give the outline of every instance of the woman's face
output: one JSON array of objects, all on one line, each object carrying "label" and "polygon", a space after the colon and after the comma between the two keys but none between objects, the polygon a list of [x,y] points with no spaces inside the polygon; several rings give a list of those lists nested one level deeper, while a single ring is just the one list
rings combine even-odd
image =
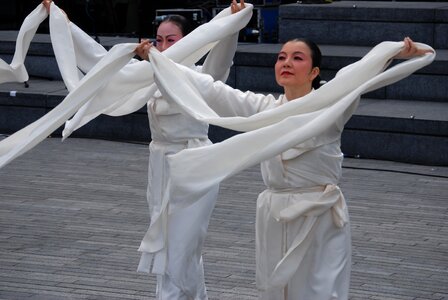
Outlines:
[{"label": "woman's face", "polygon": [[300,41],[293,41],[284,44],[278,56],[275,66],[275,74],[277,83],[284,88],[291,87],[295,88],[310,85],[315,77],[319,74],[319,68],[312,68],[312,60],[311,51],[307,45]]},{"label": "woman's face", "polygon": [[167,49],[174,44],[183,37],[183,35],[181,29],[175,24],[171,22],[162,22],[159,26],[157,30],[156,41],[156,48],[161,52]]}]

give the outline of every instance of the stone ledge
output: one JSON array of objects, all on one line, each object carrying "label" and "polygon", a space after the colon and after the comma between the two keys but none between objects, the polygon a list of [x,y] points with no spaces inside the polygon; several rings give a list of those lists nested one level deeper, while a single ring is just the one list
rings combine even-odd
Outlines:
[{"label": "stone ledge", "polygon": [[448,139],[445,137],[437,136],[419,135],[381,131],[370,131],[349,129],[345,129],[342,135],[341,148],[345,156],[350,157],[385,160],[417,164],[448,166],[448,154],[446,150],[448,147]]},{"label": "stone ledge", "polygon": [[[448,50],[437,50],[435,61],[431,64],[419,70],[407,78],[399,82],[368,94],[367,97],[381,99],[386,99],[423,100],[443,102],[448,101]],[[229,78],[228,84],[243,90],[250,90],[280,92],[283,90],[276,84],[273,69],[277,56],[277,54],[281,47],[281,44],[258,44],[254,45],[246,44],[240,44],[234,60],[234,66]],[[354,46],[320,45],[323,55],[321,72],[323,80],[331,80],[335,75],[338,70],[362,58],[372,47]]]},{"label": "stone ledge", "polygon": [[342,20],[347,21],[351,20],[362,21],[380,21],[399,22],[403,21],[422,22],[428,23],[433,22],[447,23],[446,15],[448,8],[448,3],[432,2],[421,1],[417,2],[376,1],[335,1],[329,4],[289,4],[279,6],[279,13],[281,18],[290,18],[308,20]]},{"label": "stone ledge", "polygon": [[406,36],[410,36],[419,41],[432,45],[436,48],[446,49],[448,44],[448,3],[430,2],[353,1],[336,1],[329,4],[287,4],[279,7],[279,41],[283,42],[295,37],[305,36],[319,43],[341,45],[361,45],[372,46],[384,40],[399,40]]},{"label": "stone ledge", "polygon": [[[354,115],[347,124],[343,136],[342,146],[344,152],[349,156],[358,156],[371,158],[392,160],[433,165],[448,164],[448,159],[444,151],[448,145],[448,103],[439,102],[392,100],[365,99],[361,100],[360,104]],[[15,83],[0,85],[0,133],[11,134],[26,126],[44,115],[60,102],[67,93],[62,82],[37,80],[30,82],[30,86],[27,90],[23,84]],[[151,140],[145,106],[139,112],[120,117],[100,116],[73,133],[73,137],[98,138],[113,140],[135,141],[147,143]],[[219,142],[239,133],[211,125],[208,137],[214,142]],[[51,136],[61,136],[62,128],[58,128]],[[12,98],[9,94],[11,89],[17,90],[16,96]],[[429,149],[423,151],[424,146]],[[400,156],[403,151],[407,152]]]},{"label": "stone ledge", "polygon": [[[239,43],[234,60],[234,66],[250,66],[273,67],[276,61],[278,52],[279,52],[283,44],[251,44]],[[360,46],[338,45],[319,44],[323,56],[322,61],[322,69],[334,70],[338,70],[360,59],[372,49],[372,46]],[[435,49],[437,53],[436,57],[433,63],[426,67],[417,71],[417,73],[435,74],[448,75],[448,49]]]},{"label": "stone ledge", "polygon": [[[250,66],[254,65],[262,67],[272,67],[275,63],[277,54],[281,48],[282,44],[262,43],[239,43],[234,60],[234,66]],[[347,65],[356,61],[366,54],[373,46],[332,45],[331,44],[319,43],[321,49],[323,54],[323,68],[337,70]],[[26,63],[32,77],[37,75],[32,72],[39,72],[42,68],[46,69],[55,68],[56,70],[51,72],[52,74],[59,73],[53,52],[49,36],[45,34],[38,34],[31,44]],[[11,62],[15,49],[15,40],[17,35],[17,31],[0,31],[0,58],[7,62]],[[417,72],[421,73],[442,74],[448,75],[448,49],[436,49],[437,55],[434,63]],[[130,42],[136,42],[135,39],[116,37],[100,37],[102,45],[106,48],[110,48],[117,43]],[[41,58],[45,59],[42,63],[38,63]],[[395,41],[402,40],[402,36]]]}]

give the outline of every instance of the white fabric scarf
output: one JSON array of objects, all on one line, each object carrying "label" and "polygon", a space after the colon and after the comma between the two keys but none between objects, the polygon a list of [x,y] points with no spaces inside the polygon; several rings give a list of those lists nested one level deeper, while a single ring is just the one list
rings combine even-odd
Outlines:
[{"label": "white fabric scarf", "polygon": [[[153,83],[153,74],[150,63],[145,61],[129,63],[134,55],[134,50],[137,44],[119,44],[113,47],[82,79],[77,67],[78,63],[66,17],[56,5],[52,2],[50,13],[50,33],[55,56],[64,81],[69,91],[67,96],[62,102],[46,115],[0,142],[0,168],[32,148],[44,139],[65,122],[78,111],[77,116],[68,123],[64,132],[65,137],[78,128],[102,113],[108,113],[112,115],[120,115],[136,111],[146,104],[149,95],[155,92],[156,87]],[[166,51],[166,55],[175,61],[187,65],[191,65],[195,63],[215,46],[218,41],[237,32],[245,26],[251,18],[253,5],[247,3],[246,8],[232,15],[229,8],[223,10],[211,21],[197,28]],[[35,10],[27,17],[19,32],[15,55],[11,66],[2,61],[0,65],[0,82],[15,81],[24,81],[28,79],[24,64],[24,59],[30,43],[39,25],[46,18],[47,13],[43,5],[39,4]]]},{"label": "white fabric scarf", "polygon": [[11,64],[8,64],[4,61],[0,59],[0,83],[9,82],[23,82],[28,80],[29,76],[24,65],[24,61],[31,42],[37,30],[38,26],[47,16],[41,9],[42,5],[39,5],[36,9],[31,12],[25,19],[19,31],[16,44],[15,51]]},{"label": "white fabric scarf", "polygon": [[[14,159],[32,148],[44,139],[61,125],[71,116],[91,97],[97,92],[99,88],[109,81],[113,74],[119,71],[134,56],[133,51],[137,45],[133,44],[123,44],[113,48],[106,57],[102,60],[80,81],[75,63],[73,67],[73,60],[70,56],[70,51],[66,51],[56,45],[58,42],[62,43],[67,42],[65,37],[70,35],[65,15],[58,9],[56,5],[52,4],[51,17],[51,30],[55,31],[52,41],[62,77],[68,88],[71,92],[61,103],[43,117],[10,136],[0,142],[0,167],[2,167]],[[28,38],[24,41],[18,39],[16,49],[24,49],[22,42],[29,44],[38,26],[47,15],[44,5],[40,4],[27,18],[25,22],[27,26],[22,26],[18,37],[22,36],[21,32],[26,31],[23,35]],[[17,62],[23,69],[25,53],[21,53],[21,61]]]},{"label": "white fabric scarf", "polygon": [[[240,131],[248,131],[216,144],[199,148],[187,149],[172,155],[168,158],[170,177],[167,191],[162,202],[162,210],[169,210],[168,213],[189,205],[202,196],[212,186],[240,171],[281,153],[296,145],[322,133],[335,123],[341,116],[362,94],[399,81],[421,68],[431,63],[435,57],[435,51],[425,44],[417,44],[419,48],[432,50],[434,52],[402,62],[387,70],[383,71],[393,57],[401,51],[404,42],[383,42],[374,48],[361,60],[340,70],[335,78],[320,88],[305,96],[273,109],[248,117],[234,117],[220,118],[206,103],[200,93],[187,76],[171,61],[155,49],[151,48],[151,57],[158,87],[166,98],[179,104],[185,112],[199,120],[220,126]],[[164,246],[158,233],[162,219],[155,220],[145,236],[140,249],[149,252],[156,252]],[[171,199],[181,199],[182,203],[177,203]]]},{"label": "white fabric scarf", "polygon": [[170,156],[169,161],[171,172],[172,193],[183,196],[175,199],[197,199],[203,190],[248,167],[277,155],[298,144],[318,135],[334,124],[353,102],[363,94],[401,80],[421,68],[431,63],[435,57],[435,51],[428,45],[417,43],[419,48],[430,50],[434,52],[404,61],[384,71],[383,70],[388,63],[403,48],[404,42],[383,42],[375,47],[361,60],[340,70],[334,79],[300,99],[293,100],[274,109],[265,111],[248,117],[219,117],[206,103],[188,77],[172,62],[154,48],[151,49],[151,57],[158,87],[166,98],[179,104],[185,112],[202,121],[215,125],[239,131],[249,131],[213,145],[185,150]]}]

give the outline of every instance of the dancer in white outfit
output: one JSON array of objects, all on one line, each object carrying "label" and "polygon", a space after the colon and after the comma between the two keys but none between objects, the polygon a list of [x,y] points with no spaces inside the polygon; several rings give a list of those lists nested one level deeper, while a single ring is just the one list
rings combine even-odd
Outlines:
[{"label": "dancer in white outfit", "polygon": [[[143,250],[138,270],[144,272],[152,272],[157,274],[157,299],[207,299],[201,251],[206,234],[209,220],[218,192],[219,186],[215,185],[193,205],[186,210],[170,216],[164,216],[165,246],[159,251],[155,253],[148,253]],[[184,149],[212,144],[208,138],[208,124],[198,121],[191,117],[180,113],[179,109],[175,103],[168,103],[158,90],[148,100],[147,106],[151,136],[148,177],[147,199],[150,209],[151,220],[161,214],[161,205],[169,175],[166,165],[166,156]],[[210,52],[205,61],[203,66],[191,66],[197,71],[209,74],[216,80],[226,81],[231,66],[234,53],[237,45],[238,32],[220,41],[215,50]],[[165,51],[190,32],[188,21],[185,17],[178,15],[169,15],[160,24],[157,30],[156,47],[159,51]],[[99,44],[93,46],[99,50],[91,52],[91,61],[95,63],[106,53]],[[230,6],[233,14],[245,8],[244,1],[239,4],[234,0]],[[83,37],[77,30],[72,33],[76,40]],[[50,10],[50,2],[46,0],[42,3]],[[89,49],[84,49],[83,53],[89,54]]]},{"label": "dancer in white outfit", "polygon": [[[165,98],[178,104],[178,109],[200,121],[246,132],[218,144],[192,148],[179,146],[178,153],[165,156],[163,170],[169,170],[168,181],[162,183],[160,213],[151,216],[151,226],[141,244],[141,251],[156,255],[155,271],[166,275],[181,289],[183,298],[201,297],[199,277],[188,280],[190,265],[188,259],[176,261],[170,254],[170,241],[185,237],[178,235],[175,227],[169,227],[171,216],[182,213],[189,204],[200,201],[222,180],[249,166],[263,161],[263,174],[269,189],[260,196],[257,226],[257,280],[262,297],[270,299],[307,299],[344,298],[348,284],[349,246],[348,221],[344,199],[336,185],[340,172],[341,154],[339,148],[340,133],[344,122],[350,117],[361,94],[400,80],[432,62],[435,56],[430,46],[412,43],[408,38],[403,42],[384,42],[372,49],[363,59],[341,70],[334,79],[318,89],[312,90],[311,81],[318,74],[318,68],[310,63],[312,50],[298,40],[285,44],[277,62],[277,81],[285,88],[285,94],[278,98],[252,93],[243,93],[187,68],[178,67],[159,53],[152,51],[151,63],[141,62],[126,63],[137,53],[149,48],[149,43],[116,45],[81,79],[76,68],[89,62],[81,56],[87,54],[77,47],[75,36],[71,37],[65,18],[55,5],[50,15],[51,38],[60,69],[70,93],[56,108],[38,120],[0,142],[0,168],[33,147],[57,128],[84,104],[94,104],[77,113],[88,113],[89,121],[98,113],[111,112],[119,101],[127,99],[124,95],[142,89],[153,79],[152,69],[157,74],[158,86]],[[241,14],[227,15],[204,26],[176,44],[178,52],[167,50],[164,54],[176,61],[195,61],[218,40],[227,37],[249,17],[245,8]],[[23,62],[29,43],[38,25],[46,17],[41,5],[25,21],[18,38],[17,59],[9,66],[2,64],[1,80],[26,80],[24,69],[17,68],[16,61]],[[200,237],[207,226],[192,226],[186,236]],[[385,70],[391,59],[398,55],[405,58],[414,57]],[[209,209],[203,209],[199,219],[202,225],[208,223]],[[221,118],[215,112],[227,116],[241,115],[249,117]],[[141,270],[150,265],[142,259]],[[86,123],[83,119],[71,131]],[[209,201],[213,202],[217,199],[210,196]],[[183,224],[174,224],[183,230]],[[214,204],[205,203],[211,209]],[[182,251],[174,251],[176,257]],[[134,104],[128,111],[139,106]],[[214,110],[205,105],[207,101]]]},{"label": "dancer in white outfit", "polygon": [[[340,179],[343,156],[340,149],[340,140],[343,127],[357,106],[357,99],[335,119],[324,131],[261,163],[261,170],[267,189],[259,195],[257,203],[256,235],[257,285],[260,291],[259,299],[268,300],[315,300],[348,299],[351,262],[351,245],[348,213],[344,197],[337,185]],[[214,82],[209,78],[181,68],[203,99],[221,117],[229,117],[238,116],[247,117],[279,108],[291,101],[298,101],[319,87],[319,78],[321,54],[319,48],[310,41],[304,39],[287,42],[279,53],[275,68],[276,82],[284,88],[284,94],[278,98],[236,90],[220,82]],[[431,50],[418,49],[410,39],[406,37],[403,50],[394,57],[407,58],[423,55]],[[184,160],[195,151],[185,151],[174,156],[177,162]],[[170,85],[157,76],[159,81],[159,88],[169,95]],[[202,182],[192,179],[190,186],[192,190]],[[235,145],[243,140],[248,133],[235,138]],[[200,171],[201,167],[193,167],[185,172]],[[390,61],[386,60],[380,69],[384,70]],[[217,150],[221,145],[214,145],[209,151]],[[179,187],[182,179],[180,174],[177,179]],[[176,184],[172,184],[173,193],[176,193]],[[223,168],[228,157],[224,157]],[[217,163],[216,168],[222,165]]]},{"label": "dancer in white outfit", "polygon": [[[209,189],[206,195],[193,205],[179,213],[170,216],[166,221],[167,240],[165,248],[154,255],[143,252],[139,268],[142,271],[148,270],[153,259],[153,272],[158,274],[157,299],[207,299],[201,253],[203,243],[206,235],[208,224],[218,192],[219,186],[215,185]],[[181,113],[176,104],[167,102],[158,90],[148,101],[148,114],[151,133],[148,180],[148,203],[151,208],[151,218],[161,213],[161,205],[169,175],[167,168],[166,156],[187,148],[203,146],[211,143],[208,138],[208,124]],[[193,68],[201,72],[212,73],[215,80],[226,81],[233,55],[236,49],[238,34],[234,34],[230,40],[220,42],[229,44],[226,50],[230,55],[209,55],[203,66]],[[164,20],[159,26],[157,32],[156,48],[160,51],[164,51],[186,34],[184,22],[179,22],[179,16],[170,17]],[[240,9],[239,5],[234,1],[232,8],[235,13]],[[215,66],[212,70],[208,69],[211,61]],[[241,5],[244,9],[244,0]]]}]

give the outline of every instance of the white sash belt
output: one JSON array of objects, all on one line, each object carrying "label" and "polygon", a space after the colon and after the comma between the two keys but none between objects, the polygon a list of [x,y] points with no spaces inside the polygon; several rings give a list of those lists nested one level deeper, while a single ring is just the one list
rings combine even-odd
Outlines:
[{"label": "white sash belt", "polygon": [[[330,209],[331,209],[334,224],[339,228],[343,227],[347,224],[349,219],[344,196],[338,186],[333,184],[326,186],[320,197],[316,199],[311,196],[308,199],[306,193],[300,196],[304,198],[297,203],[281,210],[278,214],[273,216],[278,222],[290,222],[300,217],[305,217],[305,220],[299,232],[286,253],[276,266],[272,273],[267,278],[267,282],[259,282],[261,289],[269,289],[275,287],[283,287],[286,285],[301,263],[311,244],[311,233],[318,218]],[[301,193],[305,190],[299,190]]]}]

